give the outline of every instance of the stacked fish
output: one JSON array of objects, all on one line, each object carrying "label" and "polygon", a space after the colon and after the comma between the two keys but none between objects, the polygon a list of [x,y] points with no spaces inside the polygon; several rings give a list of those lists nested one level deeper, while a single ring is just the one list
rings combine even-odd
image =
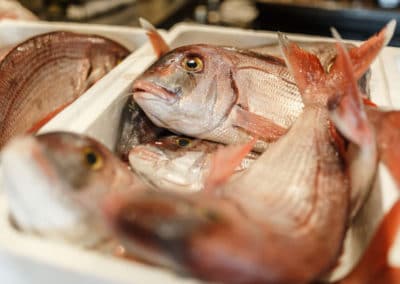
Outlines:
[{"label": "stacked fish", "polygon": [[[378,163],[384,163],[400,187],[399,154],[395,146],[400,139],[400,112],[379,110],[368,98],[368,68],[394,33],[395,22],[390,22],[383,30],[359,46],[344,45],[335,31],[336,43],[293,43],[283,34],[278,35],[280,52],[273,46],[243,50],[235,48],[205,45],[190,45],[171,50],[153,28],[147,24],[148,33],[159,59],[133,83],[133,98],[127,102],[122,114],[120,142],[115,155],[94,139],[71,133],[52,133],[18,138],[7,144],[2,153],[3,177],[13,223],[21,231],[64,240],[111,253],[121,244],[128,256],[205,280],[227,283],[316,283],[335,268],[349,224],[363,204],[375,179]],[[400,205],[398,201],[385,218],[361,261],[351,273],[336,283],[400,283],[400,269],[388,265],[387,258],[400,224]]]}]

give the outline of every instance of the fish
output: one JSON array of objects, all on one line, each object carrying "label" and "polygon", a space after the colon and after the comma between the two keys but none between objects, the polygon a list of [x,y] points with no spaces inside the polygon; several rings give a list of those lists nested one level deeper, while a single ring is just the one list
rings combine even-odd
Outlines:
[{"label": "fish", "polygon": [[[285,135],[269,147],[246,172],[232,182],[210,188],[197,194],[181,195],[165,192],[138,191],[128,196],[111,196],[104,201],[103,208],[106,219],[127,250],[158,265],[167,266],[179,272],[191,275],[204,280],[226,283],[308,283],[317,279],[335,267],[337,259],[341,252],[350,212],[351,183],[345,158],[339,151],[339,144],[328,123],[332,110],[331,98],[340,94],[342,98],[347,97],[348,85],[346,74],[357,71],[342,45],[337,45],[338,52],[332,72],[326,74],[317,57],[302,50],[281,34],[279,38],[288,68],[292,73],[303,99],[304,110]],[[347,130],[352,128],[361,153],[370,149],[362,149],[374,138],[364,116],[355,116],[356,122],[349,124]],[[370,49],[369,58],[376,57],[380,49]],[[366,155],[372,159],[368,162],[375,163],[374,155]],[[222,169],[223,164],[217,164],[215,170]]]},{"label": "fish", "polygon": [[0,19],[9,19],[18,20],[33,21],[37,21],[40,19],[30,11],[27,9],[17,1],[13,0],[1,0],[0,3]]},{"label": "fish", "polygon": [[[132,170],[143,177],[156,188],[160,190],[168,190],[181,193],[191,193],[200,191],[204,189],[210,172],[214,154],[222,145],[217,143],[198,139],[194,139],[182,136],[170,135],[171,136],[162,137],[148,143],[134,146],[129,153],[129,159]],[[241,160],[240,164],[235,170],[234,174],[239,175],[244,171],[249,168],[254,161],[258,158],[259,154],[251,151],[245,158]]]},{"label": "fish", "polygon": [[153,141],[166,133],[166,130],[158,127],[153,124],[135,102],[131,96],[129,96],[126,102],[123,106],[121,116],[119,122],[119,126],[117,142],[115,151],[117,155],[124,161],[128,162],[129,151],[136,145],[147,143]]},{"label": "fish", "polygon": [[104,145],[89,137],[68,132],[53,132],[34,136],[30,135],[17,137],[11,140],[2,150],[2,172],[3,192],[8,202],[10,216],[16,228],[22,232],[54,240],[67,242],[83,247],[93,249],[101,249],[108,246],[109,242],[112,238],[110,232],[102,220],[99,203],[109,193],[135,188],[139,188],[143,185],[132,173],[127,166],[111,153]]},{"label": "fish", "polygon": [[[243,144],[255,136],[259,137],[259,142],[255,144],[255,151],[262,152],[266,150],[270,144],[276,141],[285,134],[289,128],[303,111],[303,104],[298,88],[283,59],[279,57],[257,53],[253,51],[228,47],[200,44],[179,47],[166,53],[162,51],[163,56],[134,81],[132,88],[134,99],[152,121],[156,125],[167,129],[174,133],[225,144]],[[349,52],[356,70],[355,74],[358,79],[362,77],[369,68],[371,58],[368,57],[369,48],[380,50],[393,35],[395,22],[390,22],[382,31],[358,47],[352,48]],[[336,67],[331,63],[330,72]]]},{"label": "fish", "polygon": [[33,37],[14,47],[0,63],[0,149],[12,136],[29,132],[35,132],[49,120],[79,97],[92,85],[107,73],[131,52],[118,43],[100,36],[59,31],[40,35]]}]

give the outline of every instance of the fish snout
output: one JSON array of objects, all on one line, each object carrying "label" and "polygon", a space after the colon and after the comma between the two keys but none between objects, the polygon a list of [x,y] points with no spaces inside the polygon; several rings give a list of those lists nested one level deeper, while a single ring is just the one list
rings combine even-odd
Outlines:
[{"label": "fish snout", "polygon": [[179,88],[169,88],[158,82],[145,79],[137,79],[133,84],[133,95],[136,101],[145,100],[152,100],[156,99],[161,100],[167,104],[171,104],[175,103],[178,99],[179,94],[182,90]]},{"label": "fish snout", "polygon": [[156,163],[157,162],[164,160],[168,160],[168,159],[164,153],[164,152],[159,149],[155,147],[148,146],[142,145],[138,145],[133,147],[129,153],[129,159],[132,164],[133,161],[133,163],[138,160]]}]

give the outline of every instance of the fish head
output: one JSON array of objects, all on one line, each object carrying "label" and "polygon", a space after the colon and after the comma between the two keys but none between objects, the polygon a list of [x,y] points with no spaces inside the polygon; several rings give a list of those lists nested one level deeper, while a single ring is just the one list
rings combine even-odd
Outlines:
[{"label": "fish head", "polygon": [[105,194],[120,186],[132,184],[132,178],[128,169],[115,158],[111,154],[104,146],[90,138],[75,134],[58,132],[39,135],[37,137],[29,136],[16,138],[5,147],[2,153],[2,165],[4,188],[9,201],[11,216],[19,228],[24,231],[33,232],[51,237],[71,240],[75,242],[82,242],[86,245],[102,237],[103,231],[94,233],[102,228],[101,223],[97,217],[100,213],[98,203]]},{"label": "fish head", "polygon": [[157,126],[166,128],[176,133],[182,133],[189,136],[197,136],[215,129],[225,120],[237,99],[237,92],[232,76],[232,60],[228,55],[228,50],[220,47],[205,45],[190,45],[178,48],[166,54],[156,62],[133,83],[133,95],[135,100],[148,116]]},{"label": "fish head", "polygon": [[[103,205],[103,210],[107,220],[119,240],[124,246],[128,254],[132,254],[151,263],[169,268],[179,272],[195,276],[212,281],[231,283],[238,279],[237,283],[266,283],[265,279],[254,278],[266,273],[265,266],[257,265],[262,249],[265,239],[259,238],[260,229],[239,212],[236,206],[223,201],[217,202],[211,198],[196,198],[192,196],[147,191],[126,196],[122,195],[108,196]],[[249,281],[249,279],[256,279],[259,281]]]},{"label": "fish head", "polygon": [[204,187],[205,180],[209,173],[210,165],[211,153],[217,150],[219,144],[199,139],[191,139],[186,137],[173,135],[158,139],[149,143],[135,146],[132,149],[129,154],[129,160],[132,169],[158,188],[165,190],[169,190],[184,193],[196,192],[202,190]]}]

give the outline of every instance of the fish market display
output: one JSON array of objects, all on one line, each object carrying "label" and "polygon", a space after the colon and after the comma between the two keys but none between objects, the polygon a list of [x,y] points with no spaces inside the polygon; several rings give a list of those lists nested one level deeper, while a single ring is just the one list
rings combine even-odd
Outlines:
[{"label": "fish market display", "polygon": [[0,63],[0,147],[13,136],[30,131],[35,132],[46,122],[81,95],[93,84],[108,72],[130,53],[127,49],[114,41],[99,36],[79,34],[68,32],[53,32],[34,37],[14,47]]},{"label": "fish market display", "polygon": [[108,193],[141,186],[139,182],[125,165],[101,144],[90,138],[72,133],[57,132],[35,136],[20,137],[5,146],[2,152],[2,170],[3,182],[12,218],[20,230],[36,234],[50,238],[66,240],[84,246],[90,247],[97,246],[109,238],[109,232],[105,229],[101,220],[97,204]]},{"label": "fish market display", "polygon": [[[133,85],[133,95],[135,100],[154,124],[180,134],[227,144],[238,144],[245,143],[251,135],[256,136],[265,142],[274,142],[287,132],[288,127],[292,125],[302,111],[303,105],[296,85],[283,60],[279,57],[264,55],[247,50],[241,50],[233,48],[199,44],[180,47],[165,54],[135,81]],[[356,78],[361,78],[368,69],[371,59],[368,55],[369,49],[380,50],[393,33],[394,29],[394,22],[392,22],[367,44],[352,48],[349,52],[356,70]],[[256,151],[262,151],[268,146],[264,143],[256,143]],[[335,65],[331,64],[330,71],[334,71]]]},{"label": "fish market display", "polygon": [[[134,146],[129,154],[129,158],[130,164],[133,170],[138,173],[157,188],[185,193],[186,192],[194,192],[202,190],[210,173],[213,155],[221,146],[220,144],[208,141],[172,135],[155,140],[150,143]],[[249,168],[259,155],[255,153],[249,153],[241,162],[236,171],[237,173]]]},{"label": "fish market display", "polygon": [[[138,254],[150,261],[208,280],[229,283],[307,283],[319,277],[333,267],[340,253],[350,211],[350,183],[342,156],[338,151],[338,145],[327,122],[329,118],[328,101],[337,95],[348,96],[347,73],[353,73],[353,67],[343,48],[339,50],[332,73],[326,74],[317,57],[299,49],[296,45],[281,37],[284,54],[302,96],[305,108],[286,135],[270,146],[249,169],[238,178],[220,187],[209,189],[208,193],[195,196],[177,196],[169,194],[143,192],[109,201],[105,205],[106,214],[128,250]],[[373,131],[367,127],[355,133],[356,138],[361,139],[359,146],[362,153],[369,151],[368,143]],[[365,126],[366,120],[361,117],[355,117],[356,122],[347,126],[356,131],[358,126]],[[368,162],[375,168],[377,158],[370,153]],[[370,49],[370,58],[375,57],[380,50]],[[370,182],[373,176],[366,176]]]}]

